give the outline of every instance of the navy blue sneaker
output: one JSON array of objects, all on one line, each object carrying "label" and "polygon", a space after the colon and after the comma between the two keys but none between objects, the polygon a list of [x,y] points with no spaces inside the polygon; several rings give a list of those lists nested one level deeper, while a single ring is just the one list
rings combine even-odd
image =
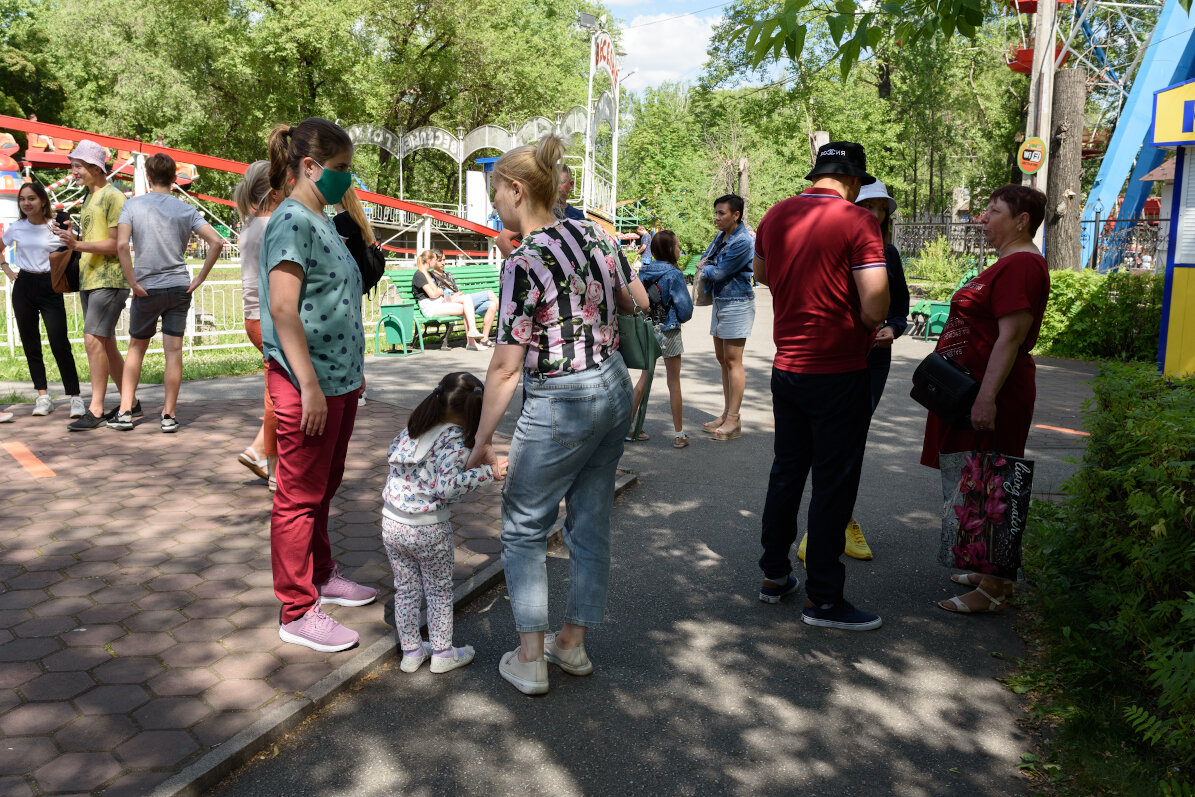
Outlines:
[{"label": "navy blue sneaker", "polygon": [[799,590],[800,586],[799,581],[789,573],[783,581],[775,581],[765,578],[761,585],[759,596],[761,602],[774,604],[780,602],[782,598]]},{"label": "navy blue sneaker", "polygon": [[862,631],[878,629],[882,624],[881,618],[877,615],[857,609],[847,602],[817,606],[807,601],[802,613],[803,622],[813,626],[853,631]]}]

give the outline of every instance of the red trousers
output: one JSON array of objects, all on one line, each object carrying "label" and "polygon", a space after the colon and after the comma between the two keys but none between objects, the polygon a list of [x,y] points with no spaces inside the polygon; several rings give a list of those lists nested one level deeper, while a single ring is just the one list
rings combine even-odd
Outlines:
[{"label": "red trousers", "polygon": [[290,622],[304,615],[318,600],[318,586],[329,579],[333,566],[328,535],[329,502],[341,483],[348,446],[355,422],[359,389],[340,396],[327,397],[327,420],[324,432],[321,436],[308,436],[300,430],[302,408],[300,391],[291,382],[285,369],[271,360],[267,365],[267,381],[277,420],[277,486],[271,514],[271,557],[275,593],[282,603],[281,623]]}]

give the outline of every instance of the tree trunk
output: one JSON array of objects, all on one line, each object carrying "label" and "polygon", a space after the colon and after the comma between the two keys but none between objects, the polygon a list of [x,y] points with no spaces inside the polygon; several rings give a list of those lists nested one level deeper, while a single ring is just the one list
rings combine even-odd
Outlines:
[{"label": "tree trunk", "polygon": [[1055,77],[1052,112],[1052,130],[1048,141],[1050,169],[1048,173],[1044,239],[1045,254],[1051,270],[1079,270],[1081,250],[1080,237],[1080,220],[1081,148],[1086,97],[1086,74],[1082,67],[1058,70]]},{"label": "tree trunk", "polygon": [[[738,195],[744,200],[744,204],[748,203],[749,186],[748,177],[749,159],[746,157],[740,157],[738,164]],[[746,218],[746,208],[742,217]]]}]

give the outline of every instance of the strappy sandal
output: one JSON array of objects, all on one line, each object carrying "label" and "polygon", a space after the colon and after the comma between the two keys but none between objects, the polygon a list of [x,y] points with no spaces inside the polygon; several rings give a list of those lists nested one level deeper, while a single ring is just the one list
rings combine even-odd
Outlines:
[{"label": "strappy sandal", "polygon": [[713,434],[725,421],[725,414],[712,421],[706,422],[702,422],[702,431],[706,433]]},{"label": "strappy sandal", "polygon": [[[977,587],[982,583],[983,575],[979,573],[963,573],[961,574],[952,574],[950,577],[952,582],[971,587]],[[975,576],[978,580],[974,581],[970,579]]]},{"label": "strappy sandal", "polygon": [[1003,598],[998,599],[993,597],[981,587],[976,587],[974,591],[979,593],[988,600],[989,604],[986,608],[972,609],[957,596],[938,602],[939,607],[952,613],[989,613],[1002,611],[1006,605]]},{"label": "strappy sandal", "polygon": [[[738,427],[730,431],[722,431],[721,427],[715,429],[712,433],[714,440],[721,441],[727,441],[741,437],[742,431],[741,422]],[[739,418],[739,414],[735,414],[727,413],[726,418],[729,419],[730,417]]]},{"label": "strappy sandal", "polygon": [[624,438],[624,442],[640,442],[650,440],[649,435],[645,432],[641,431],[636,437],[631,434],[627,434]]}]

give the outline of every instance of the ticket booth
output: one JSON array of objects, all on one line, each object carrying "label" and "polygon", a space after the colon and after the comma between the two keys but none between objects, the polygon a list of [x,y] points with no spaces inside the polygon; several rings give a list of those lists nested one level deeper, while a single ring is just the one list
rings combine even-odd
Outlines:
[{"label": "ticket booth", "polygon": [[1169,376],[1195,375],[1195,78],[1155,92],[1150,143],[1156,147],[1177,147],[1175,181],[1171,199],[1169,240],[1164,288],[1164,300],[1158,352],[1159,367]]}]

